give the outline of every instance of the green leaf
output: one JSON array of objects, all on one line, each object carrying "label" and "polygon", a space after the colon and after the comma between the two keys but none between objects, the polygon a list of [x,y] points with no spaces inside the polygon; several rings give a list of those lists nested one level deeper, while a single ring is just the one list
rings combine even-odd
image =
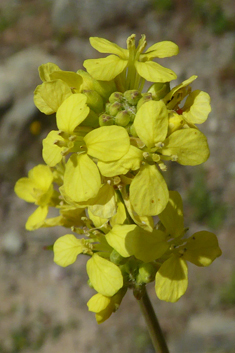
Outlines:
[{"label": "green leaf", "polygon": [[77,239],[74,235],[70,234],[67,234],[63,236],[56,240],[53,247],[54,255],[54,262],[60,266],[65,267],[69,265],[74,263],[76,261],[78,254],[82,253],[84,248],[83,244],[81,239]]},{"label": "green leaf", "polygon": [[157,215],[163,211],[167,204],[169,198],[169,194],[167,186],[165,181],[161,174],[155,165],[145,164],[140,170],[133,180],[130,186],[130,200],[134,210],[140,216],[152,216]]},{"label": "green leaf", "polygon": [[185,260],[177,256],[173,255],[167,260],[162,264],[156,275],[155,280],[155,290],[157,295],[159,299],[169,302],[176,302],[186,291],[188,284],[188,270],[187,265]]},{"label": "green leaf", "polygon": [[94,255],[87,261],[87,272],[92,285],[96,291],[103,295],[108,296],[113,296],[123,285],[123,279],[121,271],[118,266],[94,253]]},{"label": "green leaf", "polygon": [[153,147],[156,143],[164,141],[166,137],[168,129],[168,112],[165,105],[162,101],[149,101],[142,105],[137,112],[134,122],[134,126],[137,133],[140,138],[145,144],[149,148]]}]

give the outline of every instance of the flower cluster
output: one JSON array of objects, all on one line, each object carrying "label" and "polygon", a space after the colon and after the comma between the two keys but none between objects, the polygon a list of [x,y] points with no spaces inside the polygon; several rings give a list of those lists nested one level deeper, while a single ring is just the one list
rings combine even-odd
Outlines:
[{"label": "flower cluster", "polygon": [[[153,59],[173,56],[178,53],[177,45],[168,41],[156,43],[143,52],[146,46],[145,35],[135,46],[135,34],[127,38],[127,50],[102,38],[90,38],[91,45],[100,52],[111,54],[105,58],[85,60],[84,65],[87,71],[80,70],[76,72],[64,71],[52,63],[41,65],[38,72],[43,83],[36,88],[34,101],[39,110],[48,115],[55,113],[57,129],[50,132],[44,140],[42,153],[45,164],[34,167],[25,178],[21,178],[15,185],[15,192],[21,198],[38,206],[26,223],[27,231],[45,227],[62,226],[70,229],[69,233],[57,239],[53,247],[55,263],[64,267],[73,264],[80,253],[88,256],[87,267],[89,283],[97,292],[88,302],[89,310],[95,312],[98,324],[105,321],[119,306],[128,288],[132,289],[136,298],[140,298],[147,283],[155,281],[156,294],[162,300],[175,302],[186,292],[188,281],[187,260],[198,266],[207,266],[221,254],[216,235],[207,231],[200,231],[188,237],[184,225],[182,199],[177,191],[169,191],[163,175],[170,161],[185,165],[195,166],[205,162],[210,155],[206,137],[196,126],[206,120],[210,111],[210,98],[207,93],[199,90],[192,91],[190,85],[197,77],[193,76],[172,88],[169,82],[177,77],[173,71],[158,64]],[[49,219],[48,213],[50,206],[58,209],[58,216]],[[146,93],[142,90],[147,80],[150,84]]]}]

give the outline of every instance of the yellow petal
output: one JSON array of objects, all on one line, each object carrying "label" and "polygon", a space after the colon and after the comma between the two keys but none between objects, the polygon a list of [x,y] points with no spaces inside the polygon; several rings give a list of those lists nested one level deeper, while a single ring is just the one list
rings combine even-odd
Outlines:
[{"label": "yellow petal", "polygon": [[135,65],[136,69],[139,75],[148,81],[153,82],[168,82],[177,78],[177,75],[171,70],[151,61],[143,62],[137,62],[136,60]]},{"label": "yellow petal", "polygon": [[165,181],[163,177],[155,165],[145,164],[140,170],[133,180],[130,186],[130,200],[134,210],[141,216],[150,216],[157,215],[163,211],[166,206],[168,201],[169,195],[168,189]]},{"label": "yellow petal", "polygon": [[108,53],[115,54],[119,56],[124,59],[128,59],[128,52],[127,50],[120,47],[118,45],[103,38],[97,37],[90,37],[90,42],[91,46],[99,52],[102,53]]},{"label": "yellow petal", "polygon": [[155,282],[155,287],[156,293],[159,299],[169,302],[176,302],[185,292],[187,288],[188,282],[188,270],[186,262],[181,258],[173,255],[169,259],[164,262],[158,271],[156,275]]},{"label": "yellow petal", "polygon": [[184,227],[183,208],[182,199],[180,195],[177,191],[169,191],[169,200],[167,205],[163,212],[158,215],[159,218],[162,223],[166,229],[167,232],[172,236],[176,237],[181,235],[184,231]]},{"label": "yellow petal", "polygon": [[62,148],[55,144],[56,141],[64,141],[64,139],[59,135],[57,131],[52,130],[42,142],[43,146],[42,155],[45,162],[48,166],[52,167],[59,163],[61,161],[62,157]]},{"label": "yellow petal", "polygon": [[39,74],[40,77],[43,82],[52,80],[50,76],[52,72],[57,71],[62,71],[59,67],[58,65],[48,62],[50,63],[43,64],[38,68]]},{"label": "yellow petal", "polygon": [[125,224],[123,223],[127,222],[127,215],[125,207],[123,203],[124,202],[119,201],[117,204],[117,213],[111,218],[110,223],[112,227],[117,224]]},{"label": "yellow petal", "polygon": [[57,112],[56,117],[58,129],[63,131],[69,134],[72,134],[75,128],[82,122],[83,122],[89,113],[89,109],[86,104],[87,99],[85,95],[81,94],[77,93],[79,94],[74,94],[69,97],[62,103]]},{"label": "yellow petal", "polygon": [[100,175],[98,169],[96,165],[86,154],[82,154],[78,155],[74,153],[69,159],[66,165],[64,177],[64,185],[65,193],[73,200],[77,202],[81,202],[86,201],[96,196],[101,186],[101,182]]},{"label": "yellow petal", "polygon": [[34,203],[36,201],[34,192],[33,191],[33,190],[36,186],[35,182],[32,180],[26,177],[22,178],[21,178],[16,182],[14,190],[17,196],[22,199],[28,202],[32,202]]},{"label": "yellow petal", "polygon": [[125,187],[124,187],[121,191],[122,196],[126,207],[128,212],[135,224],[136,224],[141,228],[149,232],[152,232],[154,227],[154,223],[153,218],[152,216],[139,216],[134,210],[130,201],[130,200],[129,196]]},{"label": "yellow petal", "polygon": [[117,211],[116,196],[113,186],[110,185],[106,183],[100,189],[94,201],[93,200],[94,204],[90,206],[89,205],[89,209],[94,215],[99,217],[105,219],[109,218],[115,215]]},{"label": "yellow petal", "polygon": [[62,71],[55,71],[50,75],[51,79],[51,80],[55,80],[59,79],[63,81],[72,89],[77,89],[75,90],[79,92],[82,90],[80,89],[83,79],[82,81],[82,77],[76,73],[68,71],[64,71],[60,70]]},{"label": "yellow petal", "polygon": [[63,236],[56,240],[53,247],[54,255],[54,262],[60,266],[65,267],[69,265],[74,263],[76,261],[78,254],[82,253],[84,248],[83,244],[81,239],[77,239],[74,235],[70,234],[67,234]]},{"label": "yellow petal", "polygon": [[143,57],[148,60],[150,60],[154,58],[161,58],[170,57],[178,54],[179,50],[179,47],[174,43],[170,41],[161,41],[163,42],[159,42],[149,47],[147,51],[141,55],[140,56],[140,60]]},{"label": "yellow petal", "polygon": [[43,225],[44,221],[45,220],[48,213],[48,206],[39,206],[30,216],[27,221],[25,226],[27,230],[31,231],[35,230],[39,228]]},{"label": "yellow petal", "polygon": [[138,259],[144,262],[150,262],[155,260],[162,256],[167,250],[169,246],[166,240],[166,234],[165,234],[159,230],[153,230],[153,232],[147,232],[135,225],[115,225],[110,232],[106,234],[106,238],[110,246],[112,246],[120,255],[124,257],[128,257],[134,255]]},{"label": "yellow petal", "polygon": [[205,92],[198,90],[196,90],[191,93],[190,94],[187,99],[183,108],[184,112],[183,111],[183,116],[187,123],[188,122],[194,124],[200,124],[206,121],[208,116],[211,111],[210,100],[210,95]]},{"label": "yellow petal", "polygon": [[98,167],[102,175],[108,177],[113,177],[121,174],[125,174],[130,170],[136,170],[140,168],[141,163],[143,159],[143,152],[139,149],[131,145],[130,146],[128,152],[122,157],[118,160],[113,162],[105,162],[99,161],[98,163]]},{"label": "yellow petal", "polygon": [[104,310],[109,306],[111,302],[111,298],[103,295],[99,293],[98,293],[91,297],[87,304],[89,311],[91,311],[95,313],[98,313]]},{"label": "yellow petal", "polygon": [[35,92],[34,93],[34,102],[38,109],[42,112],[46,114],[51,114],[57,111],[57,110],[64,100],[69,97],[72,93],[71,90],[67,84],[60,80],[54,80],[56,81],[45,82],[36,88]]},{"label": "yellow petal", "polygon": [[123,285],[123,279],[121,271],[118,266],[94,253],[94,255],[87,261],[87,273],[92,284],[95,290],[101,294],[107,296],[113,296]]},{"label": "yellow petal", "polygon": [[204,162],[208,159],[209,155],[209,150],[207,140],[204,134],[198,130],[193,128],[184,129],[178,130],[174,132],[164,141],[164,145],[165,145],[162,149],[162,154],[168,156],[177,156],[177,162],[183,165],[191,165],[191,166],[200,164]]},{"label": "yellow petal", "polygon": [[166,102],[171,101],[172,97],[179,91],[183,89],[182,88],[189,86],[193,81],[197,79],[197,77],[198,76],[194,75],[192,76],[188,79],[184,81],[178,85],[176,86],[172,89],[171,90],[164,98],[164,102]]},{"label": "yellow petal", "polygon": [[85,60],[83,65],[87,70],[90,75],[97,80],[109,81],[112,80],[123,71],[126,67],[128,62],[127,60],[123,60],[118,57],[114,55],[109,55],[108,57],[99,59],[91,59]]},{"label": "yellow petal", "polygon": [[108,222],[108,219],[101,218],[97,216],[93,215],[93,214],[89,209],[88,207],[88,213],[89,217],[93,223],[96,228],[98,228],[103,227],[101,226]]},{"label": "yellow petal", "polygon": [[34,182],[37,187],[38,188],[43,191],[48,191],[48,190],[51,185],[53,181],[53,174],[51,170],[48,166],[44,165],[37,165],[37,166],[30,170],[28,174],[29,178]]},{"label": "yellow petal", "polygon": [[208,266],[218,257],[222,254],[220,247],[219,249],[218,241],[216,235],[210,232],[206,231],[201,231],[194,234],[194,235],[187,239],[187,244],[183,247],[185,251],[183,257],[184,259],[193,263],[198,266]]},{"label": "yellow petal", "polygon": [[164,141],[166,137],[168,129],[168,112],[165,105],[162,101],[152,101],[154,100],[144,103],[137,112],[134,122],[134,126],[137,133],[140,138],[145,144],[149,148],[153,147],[156,143]]},{"label": "yellow petal", "polygon": [[127,132],[123,127],[115,126],[105,126],[96,129],[88,133],[84,138],[87,148],[87,153],[93,157],[97,158],[102,161],[108,162],[117,160],[121,158],[124,154],[128,152],[130,144],[129,136]]}]

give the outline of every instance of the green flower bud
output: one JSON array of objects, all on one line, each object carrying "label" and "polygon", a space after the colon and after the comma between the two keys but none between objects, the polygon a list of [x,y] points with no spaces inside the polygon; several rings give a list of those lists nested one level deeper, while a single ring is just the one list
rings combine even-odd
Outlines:
[{"label": "green flower bud", "polygon": [[133,105],[137,105],[138,102],[141,98],[142,97],[140,92],[137,90],[129,90],[125,92],[124,91],[124,96],[129,104]]},{"label": "green flower bud", "polygon": [[115,124],[121,126],[125,127],[130,121],[130,116],[126,110],[123,110],[119,112],[118,113],[115,118]]},{"label": "green flower bud", "polygon": [[152,94],[150,93],[145,93],[141,96],[143,97],[138,101],[137,108],[137,110],[145,103],[153,99],[152,96]]},{"label": "green flower bud", "polygon": [[99,116],[99,125],[102,126],[107,126],[114,125],[115,123],[115,121],[113,117],[109,115],[105,114],[103,114]]},{"label": "green flower bud", "polygon": [[141,263],[139,267],[139,272],[137,276],[137,283],[148,283],[153,281],[155,277],[157,270],[156,266],[153,265],[155,264],[149,263]]},{"label": "green flower bud", "polygon": [[119,113],[118,112],[122,110],[122,104],[119,102],[115,102],[111,104],[110,103],[109,109],[109,113],[110,115],[115,116]]},{"label": "green flower bud", "polygon": [[83,90],[82,92],[87,98],[87,105],[94,111],[98,114],[102,112],[104,109],[104,105],[102,97],[96,91],[92,90]]},{"label": "green flower bud", "polygon": [[148,93],[151,93],[154,100],[158,100],[156,101],[163,99],[166,95],[166,94],[170,92],[170,86],[169,82],[165,82],[167,83],[155,83],[149,88]]},{"label": "green flower bud", "polygon": [[129,131],[130,134],[134,137],[138,137],[137,133],[136,132],[136,128],[135,130],[134,124],[131,124]]},{"label": "green flower bud", "polygon": [[124,264],[126,261],[126,259],[121,256],[114,248],[110,255],[110,261],[117,265],[122,264]]},{"label": "green flower bud", "polygon": [[119,102],[121,103],[123,100],[123,93],[119,92],[114,92],[110,95],[109,100],[110,103]]}]

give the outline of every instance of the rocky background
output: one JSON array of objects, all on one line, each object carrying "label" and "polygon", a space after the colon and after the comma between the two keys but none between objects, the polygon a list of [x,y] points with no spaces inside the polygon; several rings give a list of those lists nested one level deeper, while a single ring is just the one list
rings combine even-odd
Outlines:
[{"label": "rocky background", "polygon": [[101,36],[124,46],[127,37],[131,34],[146,34],[149,45],[162,40],[172,40],[180,46],[179,56],[160,61],[178,73],[177,84],[195,73],[198,77],[192,88],[206,90],[212,97],[212,113],[202,129],[207,134],[212,156],[202,167],[183,167],[175,164],[167,173],[169,187],[178,189],[183,196],[187,217],[186,224],[193,231],[204,229],[216,232],[224,254],[208,268],[198,268],[190,265],[188,289],[184,297],[174,304],[160,302],[155,296],[153,286],[149,285],[149,293],[170,347],[171,353],[235,353],[235,260],[234,256],[235,238],[235,87],[235,6],[233,0],[83,0],[0,0],[0,225],[0,353],[30,353],[36,351],[40,353],[80,353],[123,352],[154,353],[138,304],[130,292],[125,298],[119,310],[105,323],[97,325],[93,314],[87,311],[86,303],[93,293],[86,283],[85,263],[82,257],[71,267],[63,269],[54,264],[52,252],[43,250],[43,246],[51,244],[59,236],[65,234],[63,229],[43,229],[31,233],[24,230],[24,223],[34,207],[17,198],[13,193],[14,184],[18,178],[27,175],[27,171],[35,165],[42,162],[41,151],[41,141],[54,124],[53,117],[41,115],[33,105],[33,91],[40,82],[37,69],[40,64],[52,61],[65,70],[76,70],[82,67],[83,59],[94,57],[98,54],[89,45],[88,36]]}]

